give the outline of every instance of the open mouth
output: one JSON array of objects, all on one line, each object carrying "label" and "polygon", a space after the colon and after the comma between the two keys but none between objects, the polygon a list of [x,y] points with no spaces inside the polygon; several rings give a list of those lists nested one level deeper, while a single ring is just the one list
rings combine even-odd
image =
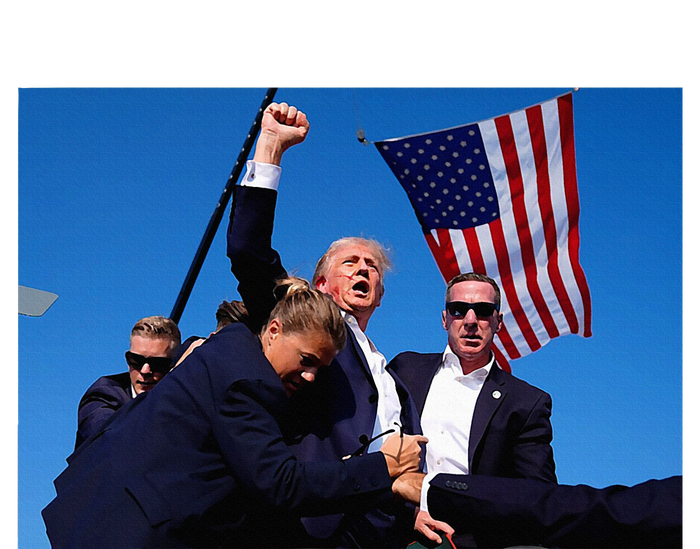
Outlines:
[{"label": "open mouth", "polygon": [[353,285],[352,290],[356,292],[364,294],[368,294],[369,292],[370,287],[368,282],[364,281],[359,281]]}]

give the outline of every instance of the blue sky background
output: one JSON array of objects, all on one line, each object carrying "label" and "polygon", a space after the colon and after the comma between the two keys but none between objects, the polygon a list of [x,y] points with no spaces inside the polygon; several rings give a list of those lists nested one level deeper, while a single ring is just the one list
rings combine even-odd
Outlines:
[{"label": "blue sky background", "polygon": [[[265,88],[97,89],[28,88],[18,90],[18,283],[59,294],[59,298],[42,318],[18,317],[18,547],[49,548],[39,511],[55,496],[52,481],[64,469],[75,440],[77,401],[96,377],[127,370],[123,359],[132,325],[142,316],[170,313],[204,231],[264,95]],[[512,362],[513,373],[553,395],[554,456],[560,483],[629,484],[683,473],[682,333],[683,323],[682,260],[682,140],[683,92],[678,88],[584,88],[574,93],[574,116],[580,205],[581,261],[592,294],[592,337],[567,336],[556,339],[534,354]],[[479,121],[535,104],[566,92],[567,88],[394,88],[279,88],[275,99],[296,105],[308,115],[312,127],[307,140],[284,156],[274,242],[287,268],[309,279],[316,261],[333,239],[350,235],[372,236],[391,248],[395,267],[386,280],[386,297],[369,324],[368,334],[388,359],[403,350],[442,351],[447,339],[439,321],[445,287],[402,188],[373,146],[362,146],[354,135],[360,124],[371,142]],[[219,301],[239,298],[224,250],[228,208],[180,322],[183,337],[208,334],[215,326],[214,314]]]}]

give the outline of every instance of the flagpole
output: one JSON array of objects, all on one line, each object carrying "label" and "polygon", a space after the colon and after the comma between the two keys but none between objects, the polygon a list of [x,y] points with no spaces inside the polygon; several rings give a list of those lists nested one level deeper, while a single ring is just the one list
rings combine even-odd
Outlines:
[{"label": "flagpole", "polygon": [[261,126],[262,116],[265,110],[273,100],[277,88],[268,88],[252,126],[245,140],[240,153],[209,222],[186,277],[169,318],[178,324],[211,244],[217,231],[224,213],[232,194],[233,189],[239,178]]}]

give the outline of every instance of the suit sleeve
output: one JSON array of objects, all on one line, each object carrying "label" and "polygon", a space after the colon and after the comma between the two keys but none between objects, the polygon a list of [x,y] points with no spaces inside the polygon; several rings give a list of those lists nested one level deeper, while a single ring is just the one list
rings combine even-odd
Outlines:
[{"label": "suit sleeve", "polygon": [[263,381],[250,379],[236,382],[227,392],[225,400],[213,425],[215,436],[225,458],[241,484],[249,494],[253,494],[259,505],[299,511],[308,516],[363,509],[377,497],[389,493],[391,482],[383,455],[379,452],[349,459],[323,462],[299,462],[292,454],[284,440],[276,418],[284,407],[279,400],[287,398],[279,388],[271,387]]},{"label": "suit sleeve", "polygon": [[516,476],[549,482],[557,482],[553,452],[551,445],[552,439],[551,413],[552,405],[551,397],[543,391],[537,400],[518,435],[513,451],[513,465]]},{"label": "suit sleeve", "polygon": [[544,483],[529,479],[513,479],[482,476],[448,475],[435,476],[428,491],[428,508],[433,518],[446,521],[459,532],[472,532],[478,546],[498,547],[541,544],[548,547],[619,547],[681,547],[682,513],[682,477],[676,477],[660,480],[651,480],[631,487],[613,486],[599,489],[584,485],[573,486]]},{"label": "suit sleeve", "polygon": [[128,400],[120,386],[103,384],[96,382],[86,391],[85,395],[81,398],[78,409],[78,427],[76,439],[75,449],[92,436],[101,430],[102,427],[123,404]]},{"label": "suit sleeve", "polygon": [[276,280],[287,275],[286,271],[282,265],[279,255],[271,246],[277,192],[271,189],[241,186],[236,186],[234,194],[227,236],[227,254],[231,262],[231,270],[239,283],[238,290],[250,316],[251,331],[258,332],[266,322],[276,302],[273,295]]}]

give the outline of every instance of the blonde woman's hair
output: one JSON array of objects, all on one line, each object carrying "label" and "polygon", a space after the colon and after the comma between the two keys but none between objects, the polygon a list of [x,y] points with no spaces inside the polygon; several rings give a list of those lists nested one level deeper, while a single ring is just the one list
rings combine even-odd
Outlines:
[{"label": "blonde woman's hair", "polygon": [[[347,337],[345,323],[338,307],[330,297],[316,289],[312,289],[308,281],[297,277],[290,277],[278,281],[274,293],[278,301],[270,316],[270,320],[276,318],[280,323],[283,331],[289,333],[319,332],[326,333],[338,351],[345,346]],[[267,323],[263,330],[267,329]]]},{"label": "blonde woman's hair", "polygon": [[150,316],[142,319],[137,322],[132,329],[130,337],[139,336],[154,339],[158,338],[169,339],[171,343],[169,348],[172,350],[181,344],[181,333],[176,323],[171,319],[160,316]]}]

